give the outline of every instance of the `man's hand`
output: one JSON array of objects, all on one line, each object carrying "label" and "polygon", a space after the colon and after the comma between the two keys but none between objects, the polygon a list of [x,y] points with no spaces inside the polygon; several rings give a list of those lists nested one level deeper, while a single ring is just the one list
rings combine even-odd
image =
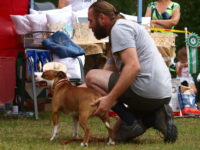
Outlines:
[{"label": "man's hand", "polygon": [[90,104],[93,106],[97,106],[97,109],[94,113],[94,115],[102,116],[106,115],[104,114],[107,113],[116,103],[116,101],[112,101],[112,100],[107,97],[109,96],[103,96],[105,97],[101,97],[94,102]]}]

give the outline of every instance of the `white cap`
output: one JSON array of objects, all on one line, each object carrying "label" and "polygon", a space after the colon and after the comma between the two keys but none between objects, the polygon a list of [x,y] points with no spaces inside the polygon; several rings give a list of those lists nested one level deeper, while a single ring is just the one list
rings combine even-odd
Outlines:
[{"label": "white cap", "polygon": [[47,71],[48,70],[62,71],[67,74],[67,77],[71,77],[67,72],[67,68],[64,64],[57,62],[50,62],[46,63],[43,67],[43,72]]}]

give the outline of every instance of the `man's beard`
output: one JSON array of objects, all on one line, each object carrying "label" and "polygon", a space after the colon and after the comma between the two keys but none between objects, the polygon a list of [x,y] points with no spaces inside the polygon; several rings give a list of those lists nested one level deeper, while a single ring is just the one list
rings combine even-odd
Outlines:
[{"label": "man's beard", "polygon": [[97,37],[95,38],[99,40],[106,37],[108,36],[108,35],[105,28],[102,26],[100,24],[98,20],[96,20],[96,24],[95,28],[92,29],[93,32],[95,37]]}]

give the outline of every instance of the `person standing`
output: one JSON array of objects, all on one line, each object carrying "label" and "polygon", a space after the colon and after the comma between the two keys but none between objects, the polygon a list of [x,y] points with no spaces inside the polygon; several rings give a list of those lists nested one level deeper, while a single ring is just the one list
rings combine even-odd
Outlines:
[{"label": "person standing", "polygon": [[171,77],[168,69],[153,40],[143,26],[142,26],[137,23],[124,19],[115,8],[113,5],[105,1],[97,1],[90,6],[88,12],[89,28],[91,28],[96,38],[101,39],[109,36],[111,49],[109,51],[110,55],[103,69],[93,69],[88,72],[85,79],[85,83],[87,87],[97,90],[103,96],[90,105],[94,106],[97,105],[98,107],[94,115],[103,115],[112,109],[120,118],[116,123],[114,127],[115,135],[115,139],[120,142],[126,142],[143,134],[148,128],[152,127],[160,131],[164,136],[164,142],[175,142],[178,134],[177,128],[173,120],[172,111],[169,105],[168,106],[172,92]]},{"label": "person standing", "polygon": [[148,6],[146,10],[145,17],[151,17],[151,27],[158,28],[170,29],[177,25],[180,19],[180,5],[177,3],[170,0],[157,0],[159,1],[152,2],[148,4]]}]

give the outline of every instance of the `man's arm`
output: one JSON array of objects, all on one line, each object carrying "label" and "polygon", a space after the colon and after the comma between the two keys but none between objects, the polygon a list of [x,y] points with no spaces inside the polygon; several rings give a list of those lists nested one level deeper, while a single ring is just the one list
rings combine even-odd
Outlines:
[{"label": "man's arm", "polygon": [[108,58],[103,68],[105,70],[111,71],[115,72],[116,71],[116,67],[114,61],[114,59],[113,59],[111,51],[109,51],[108,56]]}]

